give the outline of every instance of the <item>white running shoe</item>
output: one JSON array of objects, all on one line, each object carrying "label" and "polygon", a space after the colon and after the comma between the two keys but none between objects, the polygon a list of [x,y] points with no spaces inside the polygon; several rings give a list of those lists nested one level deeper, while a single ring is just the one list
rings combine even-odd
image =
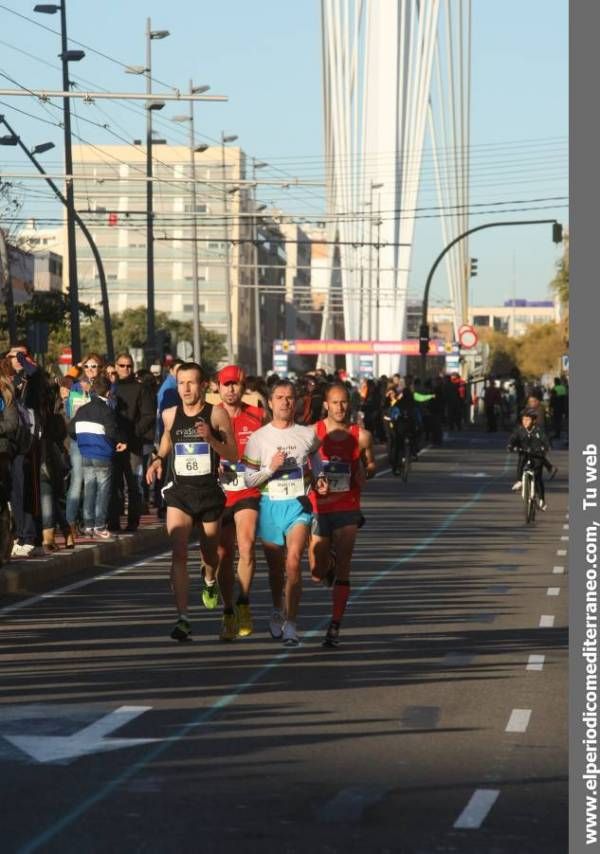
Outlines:
[{"label": "white running shoe", "polygon": [[294,621],[286,620],[283,626],[283,645],[290,647],[296,647],[301,643],[297,633],[296,625]]},{"label": "white running shoe", "polygon": [[283,634],[284,617],[281,611],[277,609],[273,609],[269,621],[269,630],[272,637],[277,640],[281,639]]},{"label": "white running shoe", "polygon": [[539,499],[538,505],[540,510],[545,511],[547,510],[547,505],[543,499]]},{"label": "white running shoe", "polygon": [[511,486],[512,491],[520,491],[522,487],[522,482],[520,481],[518,481],[514,483],[512,487]]}]

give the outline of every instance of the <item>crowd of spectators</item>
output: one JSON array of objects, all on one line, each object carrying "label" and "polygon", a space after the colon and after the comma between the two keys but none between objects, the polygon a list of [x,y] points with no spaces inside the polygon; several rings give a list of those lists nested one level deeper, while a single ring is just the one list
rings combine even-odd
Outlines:
[{"label": "crowd of spectators", "polygon": [[[135,532],[143,515],[153,508],[161,519],[164,515],[159,483],[152,488],[146,485],[145,471],[154,448],[159,444],[163,410],[178,403],[176,375],[181,360],[175,359],[167,369],[157,364],[136,372],[132,355],[121,352],[113,363],[105,363],[101,355],[91,352],[63,376],[59,370],[45,370],[33,359],[25,343],[12,347],[0,360],[0,534],[4,545],[10,529],[10,548],[0,550],[0,563],[9,557],[26,558],[57,550],[59,533],[66,549],[73,549],[81,539],[109,540],[122,531]],[[327,382],[345,380],[350,393],[351,417],[371,432],[376,442],[390,444],[400,423],[410,424],[411,442],[416,446],[416,437],[439,446],[446,431],[461,430],[472,418],[478,404],[484,411],[488,429],[495,430],[503,422],[508,392],[492,381],[486,384],[480,399],[457,373],[425,380],[397,375],[351,383],[342,372],[331,374],[316,369],[295,380],[297,399],[296,422],[310,425],[322,417],[324,394]],[[568,386],[558,377],[547,401],[555,436],[559,435],[568,407]],[[254,405],[267,407],[269,384],[279,379],[274,373],[269,378],[246,376],[246,396]],[[519,385],[512,393],[517,407],[522,404],[526,389]],[[207,401],[218,403],[217,384],[211,381]],[[543,395],[534,389],[530,397],[536,396],[543,408]]]}]

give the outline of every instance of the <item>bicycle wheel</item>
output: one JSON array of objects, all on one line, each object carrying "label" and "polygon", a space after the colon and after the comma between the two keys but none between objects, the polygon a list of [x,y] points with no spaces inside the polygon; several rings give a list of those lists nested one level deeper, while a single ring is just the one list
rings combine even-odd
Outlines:
[{"label": "bicycle wheel", "polygon": [[410,468],[410,444],[408,440],[404,438],[403,447],[403,457],[401,471],[401,477],[403,482],[406,483],[408,479],[408,476]]},{"label": "bicycle wheel", "polygon": [[527,473],[523,471],[523,483],[522,494],[526,524],[529,524],[530,520],[531,489],[531,480]]},{"label": "bicycle wheel", "polygon": [[[533,524],[535,520],[537,504],[537,498],[533,486],[531,486],[531,489],[529,501],[529,518],[528,520],[530,524]],[[532,479],[530,479],[531,484]]]}]

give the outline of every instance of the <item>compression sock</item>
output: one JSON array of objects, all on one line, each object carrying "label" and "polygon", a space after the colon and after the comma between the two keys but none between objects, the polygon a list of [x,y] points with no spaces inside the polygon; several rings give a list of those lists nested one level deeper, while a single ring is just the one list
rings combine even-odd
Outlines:
[{"label": "compression sock", "polygon": [[332,620],[337,623],[341,623],[346,607],[347,602],[350,594],[350,581],[342,580],[337,579],[335,582],[332,593]]}]

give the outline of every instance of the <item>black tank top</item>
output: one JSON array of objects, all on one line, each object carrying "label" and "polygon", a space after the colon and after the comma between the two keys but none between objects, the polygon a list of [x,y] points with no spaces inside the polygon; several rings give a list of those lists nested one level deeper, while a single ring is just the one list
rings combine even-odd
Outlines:
[{"label": "black tank top", "polygon": [[219,432],[211,424],[212,405],[206,402],[200,412],[190,417],[184,413],[182,404],[178,406],[170,433],[173,448],[170,460],[170,472],[171,478],[175,483],[188,485],[198,488],[216,485],[220,458],[208,443],[197,435],[196,426],[201,419],[207,423],[214,438],[221,440]]}]

